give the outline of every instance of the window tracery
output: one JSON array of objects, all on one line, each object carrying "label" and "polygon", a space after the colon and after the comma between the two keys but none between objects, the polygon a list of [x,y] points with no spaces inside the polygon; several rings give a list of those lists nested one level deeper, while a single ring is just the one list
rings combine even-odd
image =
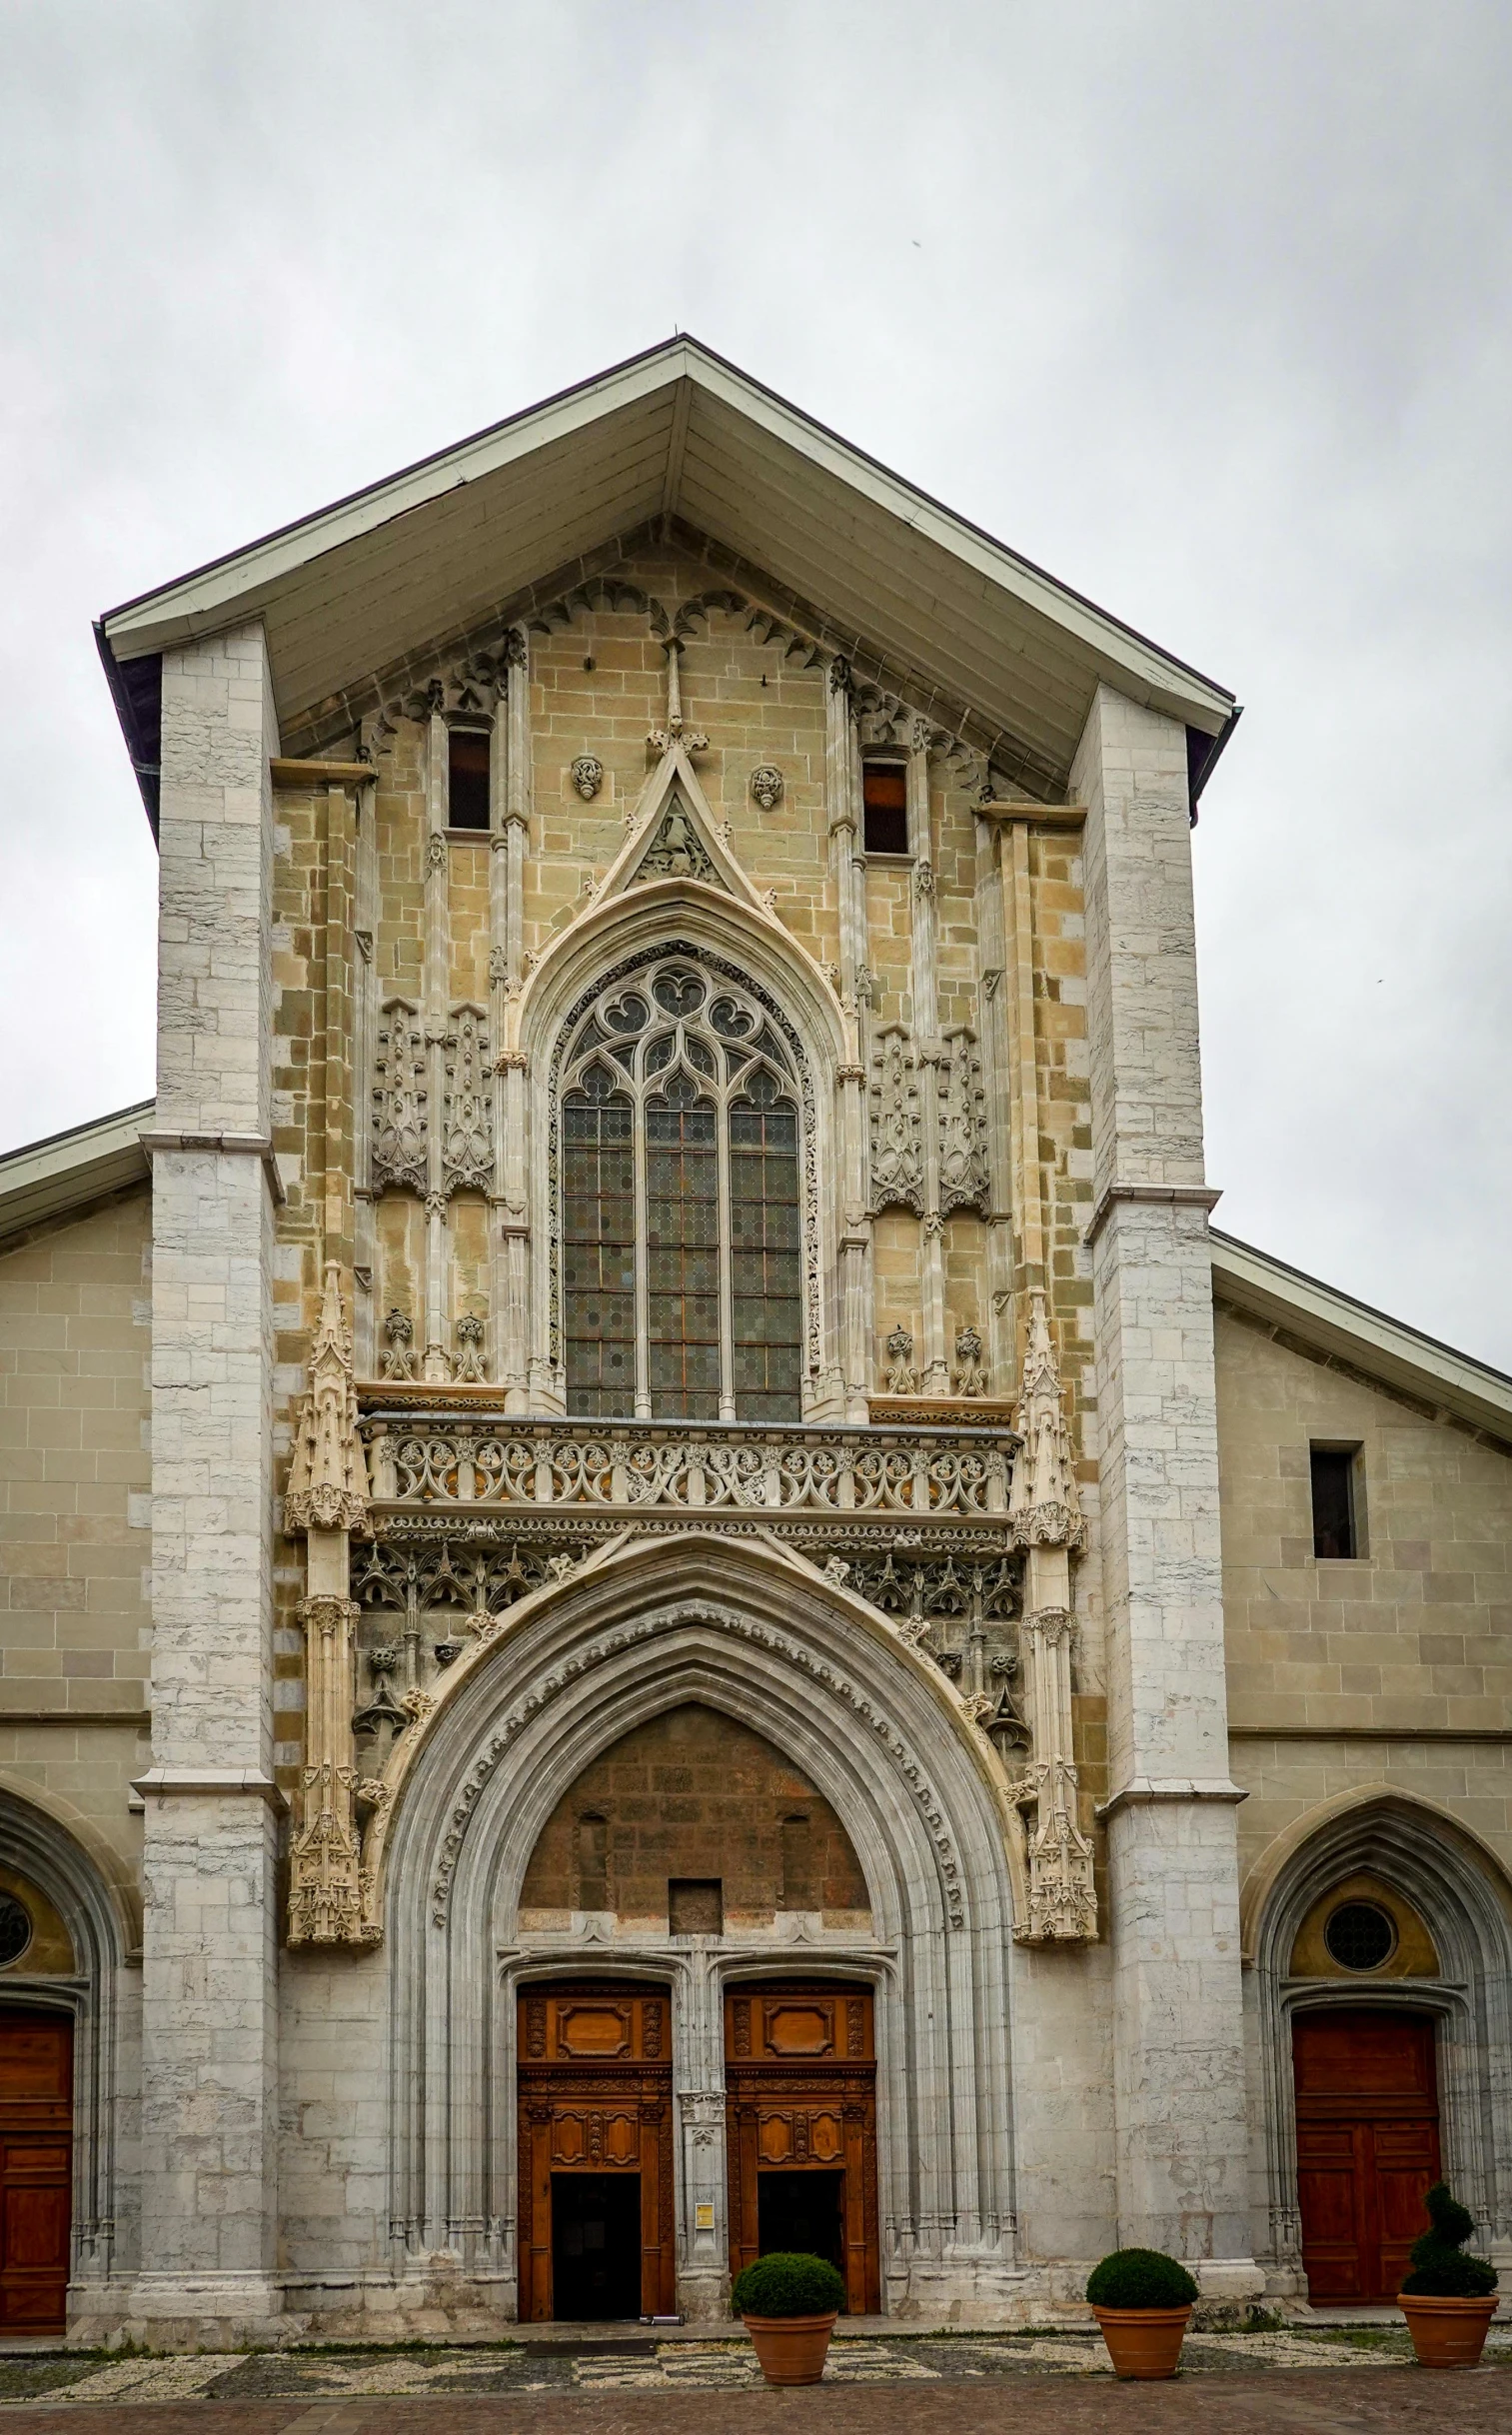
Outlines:
[{"label": "window tracery", "polygon": [[795,1035],[767,996],[722,961],[676,944],[630,961],[587,993],[567,1020],[555,1061],[552,1181],[558,1274],[553,1353],[564,1369],[570,1412],[611,1417],[795,1420],[800,1417],[803,1362],[817,1368],[816,1189],[811,1088]]}]

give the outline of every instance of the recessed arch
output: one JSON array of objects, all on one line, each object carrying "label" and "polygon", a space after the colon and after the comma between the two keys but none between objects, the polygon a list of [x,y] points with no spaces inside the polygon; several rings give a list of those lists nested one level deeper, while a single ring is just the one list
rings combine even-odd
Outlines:
[{"label": "recessed arch", "polygon": [[[747,1963],[787,1966],[795,1948],[725,1940],[718,1951],[694,1956],[668,1938],[521,1934],[519,1892],[542,1828],[593,1758],[640,1723],[691,1701],[727,1713],[786,1752],[832,1808],[855,1850],[871,1902],[870,1936],[810,1939],[795,1956],[817,1970],[853,1970],[875,1984],[891,2111],[880,2131],[885,2219],[894,2225],[893,2288],[946,2252],[971,2259],[978,2284],[1011,2264],[1012,2181],[1007,2017],[1017,1861],[1000,1764],[946,1682],[849,1594],[777,1551],[703,1535],[636,1546],[513,1609],[510,1629],[474,1658],[412,1752],[388,1828],[387,1915],[392,2017],[393,2216],[418,2254],[442,2244],[448,2225],[498,2225],[494,2268],[513,2276],[512,1986],[531,1968],[619,1965],[669,1972],[686,2021],[678,2098],[688,2123],[718,2094],[719,2064],[698,2066],[723,1972]],[[470,2145],[462,2126],[487,2122],[488,2138]],[[696,2270],[685,2225],[683,2271]],[[703,2167],[688,2153],[684,2181]]]},{"label": "recessed arch", "polygon": [[[1264,2127],[1271,2249],[1277,2264],[1296,2268],[1301,2260],[1290,2027],[1296,2012],[1360,2005],[1429,2010],[1437,2020],[1445,2169],[1490,2239],[1512,2234],[1512,1919],[1505,1875],[1496,1859],[1457,1821],[1434,1805],[1385,1784],[1355,1789],[1298,1818],[1257,1860],[1246,1879],[1242,1912],[1256,2026],[1260,2109]],[[1441,1971],[1435,1977],[1297,1979],[1289,1971],[1295,1941],[1305,1916],[1331,1887],[1366,1873],[1397,1889],[1423,1919],[1437,1949]]]}]

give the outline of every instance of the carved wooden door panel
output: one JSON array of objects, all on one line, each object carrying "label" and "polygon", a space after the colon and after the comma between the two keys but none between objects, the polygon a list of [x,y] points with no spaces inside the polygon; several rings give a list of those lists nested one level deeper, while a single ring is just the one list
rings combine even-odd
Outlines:
[{"label": "carved wooden door panel", "polygon": [[72,2021],[55,2015],[0,2011],[0,2332],[49,2333],[63,2328],[70,2261],[72,2158]]},{"label": "carved wooden door panel", "polygon": [[880,2306],[875,2143],[875,2073],[871,1991],[863,1986],[791,1982],[739,1987],[728,1992],[726,2006],[727,2119],[733,2275],[771,2247],[798,2246],[830,2255],[845,2277],[847,2314],[875,2311]]},{"label": "carved wooden door panel", "polygon": [[1410,2246],[1426,2225],[1422,2197],[1439,2175],[1439,2122],[1433,2021],[1425,2015],[1359,2008],[1301,2015],[1293,2021],[1299,2191],[1304,2265],[1313,2304],[1346,2304],[1393,2299],[1408,2268]]},{"label": "carved wooden door panel", "polygon": [[[591,2177],[605,2193],[612,2238],[634,2239],[639,2225],[638,2305],[613,2313],[670,2314],[675,2308],[676,2264],[673,2184],[671,2006],[668,1987],[585,1980],[529,1986],[519,1998],[519,2314],[525,2320],[547,2321],[559,2313],[557,2287],[562,2216],[583,2191],[561,2182],[564,2175]],[[639,2178],[639,2206],[615,2204],[618,2179]]]}]

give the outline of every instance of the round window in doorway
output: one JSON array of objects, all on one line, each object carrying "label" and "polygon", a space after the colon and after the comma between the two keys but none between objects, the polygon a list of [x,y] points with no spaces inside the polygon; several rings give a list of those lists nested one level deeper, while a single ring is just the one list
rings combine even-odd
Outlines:
[{"label": "round window in doorway", "polygon": [[29,1914],[21,1902],[11,1894],[0,1891],[0,1968],[13,1963],[23,1955],[32,1940],[33,1924]]},{"label": "round window in doorway", "polygon": [[1352,1900],[1341,1904],[1328,1918],[1323,1934],[1327,1950],[1335,1962],[1347,1970],[1365,1972],[1379,1968],[1390,1958],[1397,1941],[1395,1924],[1386,1909],[1370,1901]]}]

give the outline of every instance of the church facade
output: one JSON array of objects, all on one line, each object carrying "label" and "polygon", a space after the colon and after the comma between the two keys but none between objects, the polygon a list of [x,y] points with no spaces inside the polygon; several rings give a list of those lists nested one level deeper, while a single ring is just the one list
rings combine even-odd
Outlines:
[{"label": "church facade", "polygon": [[204,2344],[728,2312],[732,2272],[772,2246],[832,2255],[852,2312],[987,2326],[1053,2320],[1106,2249],[1138,2242],[1186,2257],[1212,2304],[1343,2305],[1394,2292],[1425,2184],[1444,2170],[1512,2265],[1512,1381],[1219,1233],[1204,1168],[1191,880],[1195,806],[1237,715],[1231,696],[934,504],[690,340],[680,340],[105,618],[100,643],[162,861],[156,1102],[0,1162],[0,1307],[12,1456],[0,1752],[0,2151],[40,2233],[0,2266],[0,2328]]}]

